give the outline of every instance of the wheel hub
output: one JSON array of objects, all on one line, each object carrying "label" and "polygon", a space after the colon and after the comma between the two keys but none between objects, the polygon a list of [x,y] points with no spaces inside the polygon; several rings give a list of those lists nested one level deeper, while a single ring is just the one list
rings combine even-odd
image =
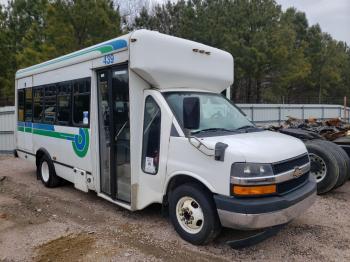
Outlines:
[{"label": "wheel hub", "polygon": [[176,209],[176,213],[178,221],[180,225],[183,229],[189,233],[194,234],[198,233],[202,228],[203,227],[204,217],[203,211],[197,201],[190,197],[183,197],[178,201]]},{"label": "wheel hub", "polygon": [[314,176],[316,179],[317,183],[321,182],[326,176],[327,172],[327,169],[325,161],[319,156],[312,153],[309,154],[311,165],[310,174]]},{"label": "wheel hub", "polygon": [[49,180],[49,169],[48,164],[45,160],[41,165],[41,173],[42,179],[45,181],[43,182],[48,182]]}]

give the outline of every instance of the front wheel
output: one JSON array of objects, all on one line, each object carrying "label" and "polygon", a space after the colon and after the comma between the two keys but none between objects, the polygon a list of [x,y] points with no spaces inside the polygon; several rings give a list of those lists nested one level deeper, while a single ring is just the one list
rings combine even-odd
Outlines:
[{"label": "front wheel", "polygon": [[206,190],[198,184],[194,183],[189,183],[180,186],[170,193],[169,200],[169,215],[176,231],[183,239],[195,245],[199,245],[207,243],[215,238],[220,231],[221,227],[214,202],[211,193]]}]

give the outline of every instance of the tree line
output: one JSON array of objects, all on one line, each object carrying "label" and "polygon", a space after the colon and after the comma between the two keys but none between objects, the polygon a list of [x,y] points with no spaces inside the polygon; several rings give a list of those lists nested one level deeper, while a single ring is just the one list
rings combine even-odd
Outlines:
[{"label": "tree line", "polygon": [[14,77],[16,70],[98,43],[139,28],[145,28],[207,44],[230,52],[235,59],[234,82],[232,89],[232,99],[237,102],[258,103],[262,102],[279,103],[283,102],[287,103],[304,102],[321,103],[350,94],[350,47],[344,42],[335,40],[329,34],[322,31],[319,25],[309,25],[306,14],[293,8],[284,11],[274,0],[183,0],[161,4],[149,5],[146,0],[129,0],[137,4],[129,6],[141,6],[134,15],[124,13],[120,7],[123,1],[101,0],[12,0],[5,6],[0,6],[0,97],[14,97]]}]

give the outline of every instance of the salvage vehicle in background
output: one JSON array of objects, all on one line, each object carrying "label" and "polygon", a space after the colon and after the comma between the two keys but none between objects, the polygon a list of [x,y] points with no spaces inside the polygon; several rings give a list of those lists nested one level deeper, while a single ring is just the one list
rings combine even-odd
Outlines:
[{"label": "salvage vehicle in background", "polygon": [[350,160],[349,156],[350,150],[350,139],[349,134],[350,126],[346,123],[337,118],[322,121],[312,118],[305,120],[303,120],[290,117],[285,123],[280,126],[272,126],[268,127],[269,130],[276,131],[301,139],[305,144],[308,150],[311,166],[310,173],[316,178],[318,194],[324,194],[343,185],[350,177]]}]

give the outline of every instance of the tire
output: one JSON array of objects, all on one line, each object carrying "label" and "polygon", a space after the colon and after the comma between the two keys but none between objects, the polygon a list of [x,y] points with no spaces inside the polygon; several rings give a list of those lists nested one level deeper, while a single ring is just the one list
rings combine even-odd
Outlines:
[{"label": "tire", "polygon": [[341,147],[334,143],[329,141],[319,140],[315,140],[321,144],[322,145],[326,147],[333,152],[336,158],[340,168],[340,172],[338,180],[334,188],[334,189],[339,187],[343,185],[349,178],[350,174],[350,160],[348,155],[347,154]]},{"label": "tire", "polygon": [[59,186],[61,184],[61,180],[56,174],[54,166],[52,161],[47,155],[43,155],[45,156],[42,156],[39,162],[38,168],[38,172],[40,179],[45,186],[51,188]]},{"label": "tire", "polygon": [[[179,235],[185,240],[195,245],[202,245],[207,243],[214,239],[220,232],[221,228],[215,204],[212,197],[211,193],[199,184],[195,183],[188,183],[180,186],[171,191],[169,197],[169,213],[172,224]],[[190,225],[185,223],[190,221]]]},{"label": "tire", "polygon": [[311,167],[310,174],[316,176],[317,184],[317,194],[324,194],[328,192],[333,189],[337,182],[341,171],[336,157],[333,152],[328,149],[326,145],[322,145],[319,141],[315,140],[307,141],[306,140],[305,144],[308,151],[311,163]]}]

